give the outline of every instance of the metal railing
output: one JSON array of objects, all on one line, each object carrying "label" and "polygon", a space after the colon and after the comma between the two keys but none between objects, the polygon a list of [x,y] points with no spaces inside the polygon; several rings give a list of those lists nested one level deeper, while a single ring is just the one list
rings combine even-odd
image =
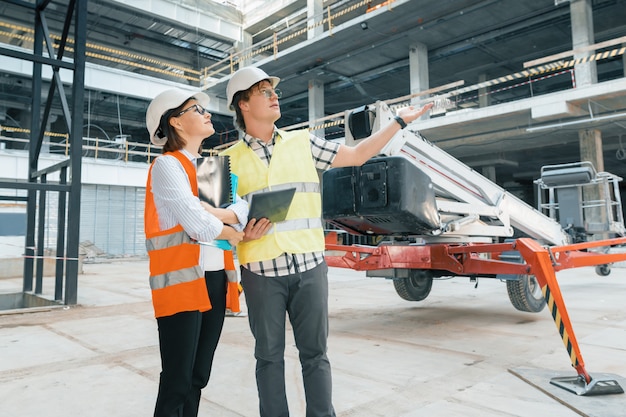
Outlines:
[{"label": "metal railing", "polygon": [[[112,139],[106,139],[95,137],[83,137],[82,150],[82,157],[87,158],[113,160],[128,162],[130,161],[150,163],[154,158],[162,153],[161,147],[156,147],[150,143],[130,142],[123,136]],[[29,142],[28,136],[31,132],[27,129],[21,129],[0,125],[0,149],[28,150]],[[70,147],[66,134],[57,134],[53,132],[45,132],[44,140],[42,145],[42,149],[48,149],[44,153],[68,156],[69,158]],[[8,136],[5,133],[17,133],[24,137]]]}]

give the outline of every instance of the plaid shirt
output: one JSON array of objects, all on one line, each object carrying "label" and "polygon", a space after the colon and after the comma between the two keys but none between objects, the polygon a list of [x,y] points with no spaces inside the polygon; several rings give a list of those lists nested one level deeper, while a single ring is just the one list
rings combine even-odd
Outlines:
[{"label": "plaid shirt", "polygon": [[[309,270],[317,266],[324,260],[324,256],[323,252],[313,252],[309,253],[297,254],[284,253],[271,260],[249,263],[244,266],[253,273],[269,277],[284,276]],[[324,171],[330,168],[340,146],[339,144],[322,139],[311,134],[310,139],[311,151],[316,169]],[[247,134],[244,135],[243,140],[255,153],[264,163],[269,164],[274,148],[274,146],[279,135],[276,130],[271,141],[267,144],[262,141]]]}]

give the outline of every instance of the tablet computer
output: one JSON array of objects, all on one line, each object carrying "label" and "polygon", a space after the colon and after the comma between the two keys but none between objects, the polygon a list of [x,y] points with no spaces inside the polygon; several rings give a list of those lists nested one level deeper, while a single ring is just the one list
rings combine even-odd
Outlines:
[{"label": "tablet computer", "polygon": [[249,207],[248,219],[257,218],[255,219],[267,218],[273,223],[284,221],[288,212],[295,193],[295,188],[284,189],[284,190],[261,192],[252,196]]}]

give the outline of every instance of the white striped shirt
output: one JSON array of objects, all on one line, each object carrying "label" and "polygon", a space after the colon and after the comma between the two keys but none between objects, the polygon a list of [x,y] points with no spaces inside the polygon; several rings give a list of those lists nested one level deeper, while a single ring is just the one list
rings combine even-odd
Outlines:
[{"label": "white striped shirt", "polygon": [[[163,155],[156,158],[151,172],[152,178],[151,189],[159,219],[159,225],[162,230],[168,229],[180,224],[190,237],[196,241],[205,242],[213,241],[222,231],[224,226],[220,220],[203,208],[198,197],[193,195],[187,173],[176,157],[169,155]],[[206,270],[216,270],[223,269],[223,251],[211,246],[201,245],[200,265],[204,266]],[[248,204],[237,196],[235,204],[228,207],[237,217],[240,223],[229,225],[241,232],[247,222]],[[180,151],[196,166],[196,158],[190,153],[184,149]]]}]

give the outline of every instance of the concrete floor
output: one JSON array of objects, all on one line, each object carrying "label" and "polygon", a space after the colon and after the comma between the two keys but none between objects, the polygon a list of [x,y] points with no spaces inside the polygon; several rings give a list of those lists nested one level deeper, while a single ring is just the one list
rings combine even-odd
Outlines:
[{"label": "concrete floor", "polygon": [[[477,288],[465,278],[435,281],[431,295],[423,302],[407,302],[397,296],[391,282],[354,271],[330,268],[330,324],[329,355],[333,369],[335,407],[338,417],[359,416],[500,417],[573,416],[626,417],[626,394],[582,398],[549,384],[552,376],[576,376],[547,308],[539,314],[517,312],[508,301],[505,284],[493,279],[480,279]],[[0,416],[23,417],[97,416],[138,417],[152,415],[160,369],[156,325],[152,316],[146,261],[118,261],[84,264],[84,273],[79,278],[79,306],[0,315]],[[610,374],[626,389],[626,362],[626,269],[614,268],[609,277],[598,277],[590,267],[561,272],[557,274],[588,372],[593,375]],[[258,416],[252,341],[246,317],[227,317],[210,384],[204,391],[200,416]],[[292,417],[304,416],[304,398],[296,349],[291,338],[286,353],[286,376]],[[21,279],[0,279],[0,294],[21,291]],[[45,279],[44,291],[51,293],[52,279]]]}]

